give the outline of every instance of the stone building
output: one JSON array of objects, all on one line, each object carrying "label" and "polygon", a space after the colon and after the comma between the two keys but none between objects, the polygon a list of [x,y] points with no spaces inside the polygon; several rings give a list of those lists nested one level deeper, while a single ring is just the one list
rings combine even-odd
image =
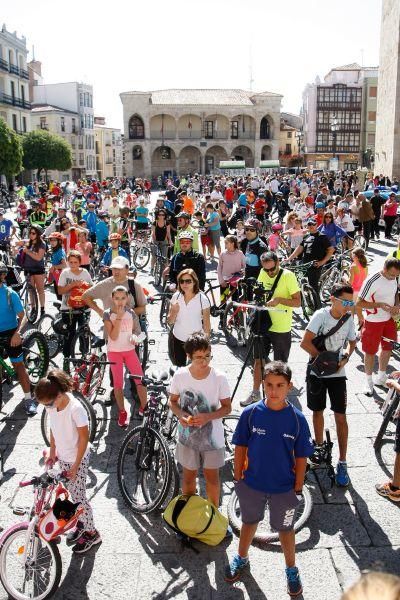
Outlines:
[{"label": "stone building", "polygon": [[280,134],[279,159],[281,166],[286,167],[297,166],[299,163],[301,151],[299,140],[299,135],[301,130],[300,125],[296,124],[302,120],[288,119],[284,118],[283,112],[281,117]]},{"label": "stone building", "polygon": [[182,174],[191,173],[209,173],[218,168],[220,161],[232,159],[244,160],[248,168],[258,167],[261,160],[278,159],[279,152],[281,95],[269,92],[255,93],[237,89],[169,89],[149,92],[132,91],[121,93],[120,97],[123,105],[125,158],[127,176],[155,177],[172,173]]},{"label": "stone building", "polygon": [[98,178],[102,180],[106,178],[119,177],[123,177],[123,166],[122,147],[121,130],[106,126],[105,117],[94,117],[96,160],[96,169]]},{"label": "stone building", "polygon": [[29,99],[29,77],[27,63],[27,58],[26,37],[18,38],[17,33],[8,32],[4,24],[0,32],[0,116],[5,120],[9,127],[20,133],[25,133],[31,130],[30,121],[30,111],[31,105]]},{"label": "stone building", "polygon": [[399,0],[383,0],[382,7],[380,51],[379,82],[377,104],[377,122],[374,173],[383,174],[392,178],[400,176],[400,4]]}]

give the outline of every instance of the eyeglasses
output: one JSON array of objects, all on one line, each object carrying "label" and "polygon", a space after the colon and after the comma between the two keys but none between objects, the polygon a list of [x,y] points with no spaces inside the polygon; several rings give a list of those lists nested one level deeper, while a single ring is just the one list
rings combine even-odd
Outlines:
[{"label": "eyeglasses", "polygon": [[249,227],[245,227],[245,232],[256,232],[256,229],[254,228]]},{"label": "eyeglasses", "polygon": [[192,362],[195,361],[204,361],[209,362],[213,357],[213,355],[212,354],[208,354],[202,357],[192,357]]},{"label": "eyeglasses", "polygon": [[347,300],[338,298],[335,297],[334,299],[341,303],[342,306],[345,307],[351,307],[355,306],[355,302],[351,300]]},{"label": "eyeglasses", "polygon": [[179,283],[182,284],[188,284],[193,283],[193,280],[191,279],[180,279]]},{"label": "eyeglasses", "polygon": [[276,269],[276,265],[277,267],[276,263],[274,266],[270,268],[265,268],[264,266],[264,271],[268,273],[274,272]]},{"label": "eyeglasses", "polygon": [[332,216],[325,216],[324,219],[327,220],[327,219],[332,220]]}]

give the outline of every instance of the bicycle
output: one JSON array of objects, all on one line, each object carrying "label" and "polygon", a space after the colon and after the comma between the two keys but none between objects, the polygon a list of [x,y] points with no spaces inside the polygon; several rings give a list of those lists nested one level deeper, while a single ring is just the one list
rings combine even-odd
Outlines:
[{"label": "bicycle", "polygon": [[154,263],[152,267],[152,273],[154,280],[154,284],[156,288],[161,285],[162,279],[162,275],[164,270],[168,263],[167,257],[162,254],[160,248],[157,244],[151,243],[150,246],[150,250],[154,260]]},{"label": "bicycle", "polygon": [[[37,384],[40,378],[44,377],[47,372],[49,364],[49,355],[47,343],[45,338],[37,329],[32,329],[22,334],[22,341],[23,359],[30,383],[32,387]],[[9,383],[16,378],[16,372],[12,364],[6,361],[7,355],[4,343],[10,339],[0,335],[0,410],[2,409],[3,389],[3,382]]]},{"label": "bicycle", "polygon": [[[22,288],[19,293],[22,303],[24,307],[26,317],[28,321],[33,325],[36,321],[38,316],[39,310],[39,300],[38,295],[36,289],[30,282],[30,275],[26,274],[25,276],[25,280],[22,285]],[[23,268],[17,267],[18,270],[23,270]]]},{"label": "bicycle", "polygon": [[228,346],[245,346],[247,343],[250,336],[250,324],[251,316],[248,310],[242,305],[249,304],[248,296],[249,286],[251,286],[251,281],[240,280],[238,286],[237,291],[239,297],[238,302],[242,306],[235,306],[232,301],[225,302],[226,304],[223,315],[223,324],[222,326],[226,336]]},{"label": "bicycle", "polygon": [[59,586],[62,573],[62,562],[58,546],[60,536],[76,525],[80,513],[79,509],[71,519],[56,527],[53,534],[44,535],[40,527],[41,522],[46,516],[57,497],[62,494],[68,495],[62,483],[68,481],[63,473],[48,470],[28,481],[19,482],[19,488],[34,486],[34,499],[32,507],[27,509],[16,508],[12,511],[18,515],[28,515],[29,521],[19,522],[11,526],[4,531],[0,541],[0,580],[9,597],[14,600],[44,600],[51,597]]},{"label": "bicycle", "polygon": [[333,257],[332,261],[328,261],[327,267],[320,277],[319,284],[319,292],[322,303],[323,302],[328,304],[331,294],[332,287],[337,283],[350,280],[350,269],[351,265],[350,250]]},{"label": "bicycle", "polygon": [[[388,431],[389,424],[397,425],[397,422],[400,417],[400,412],[399,408],[400,402],[400,396],[395,389],[389,389],[387,393],[384,401],[380,409],[383,417],[382,422],[374,441],[373,446],[375,451],[379,451],[383,443],[383,439]],[[382,336],[382,340],[391,343],[393,349],[400,350],[400,343]]]},{"label": "bicycle", "polygon": [[132,239],[131,249],[132,253],[132,261],[134,265],[137,269],[142,270],[146,267],[150,260],[151,254],[149,245],[150,239],[150,230],[135,230],[134,235]]},{"label": "bicycle", "polygon": [[313,261],[306,263],[301,263],[294,265],[286,264],[285,267],[294,272],[299,283],[301,294],[301,304],[304,320],[308,323],[318,306],[318,301],[316,292],[309,283],[307,276],[308,269],[314,265]]},{"label": "bicycle", "polygon": [[[50,358],[54,358],[63,349],[64,340],[69,334],[68,324],[62,321],[61,313],[55,317],[45,312],[40,318],[37,324],[38,330],[46,337],[49,347]],[[90,314],[90,308],[86,308],[71,309],[67,311],[70,317],[83,315],[84,319],[84,324],[78,327],[71,342],[71,354],[72,358],[84,358],[91,353],[93,344],[92,337],[92,333],[89,326]],[[61,306],[61,302],[57,301],[52,305],[59,310]]]}]

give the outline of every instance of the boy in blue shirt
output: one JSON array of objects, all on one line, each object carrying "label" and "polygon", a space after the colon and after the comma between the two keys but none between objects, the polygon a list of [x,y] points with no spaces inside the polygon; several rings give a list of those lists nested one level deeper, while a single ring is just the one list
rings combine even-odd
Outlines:
[{"label": "boy in blue shirt", "polygon": [[290,596],[299,596],[302,592],[302,586],[298,570],[295,564],[295,535],[293,527],[295,515],[304,482],[307,459],[313,452],[313,444],[308,425],[304,415],[287,401],[287,396],[293,386],[291,379],[292,375],[290,367],[281,361],[272,361],[265,367],[264,388],[266,397],[257,403],[247,407],[242,413],[232,440],[236,447],[234,471],[235,490],[239,501],[242,519],[238,553],[234,557],[225,572],[225,581],[232,582],[238,580],[243,572],[249,569],[248,551],[259,523],[263,520],[266,502],[268,502],[270,515],[270,525],[279,532],[279,537],[286,563],[287,589]]}]

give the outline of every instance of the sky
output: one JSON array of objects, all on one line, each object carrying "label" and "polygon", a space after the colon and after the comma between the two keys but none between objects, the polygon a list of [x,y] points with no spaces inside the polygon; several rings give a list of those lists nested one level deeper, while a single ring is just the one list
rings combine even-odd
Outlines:
[{"label": "sky", "polygon": [[106,117],[107,126],[122,127],[122,106],[119,96],[122,91],[137,90],[144,91],[171,88],[232,88],[251,89],[255,92],[268,91],[283,94],[282,110],[299,114],[303,88],[318,75],[322,78],[334,67],[356,62],[365,66],[377,66],[379,59],[379,37],[382,0],[130,0],[67,0],[2,0],[1,17],[8,30],[26,37],[30,61],[33,47],[36,60],[41,60],[44,83],[54,83],[66,81],[81,81],[94,85],[94,115]]}]

